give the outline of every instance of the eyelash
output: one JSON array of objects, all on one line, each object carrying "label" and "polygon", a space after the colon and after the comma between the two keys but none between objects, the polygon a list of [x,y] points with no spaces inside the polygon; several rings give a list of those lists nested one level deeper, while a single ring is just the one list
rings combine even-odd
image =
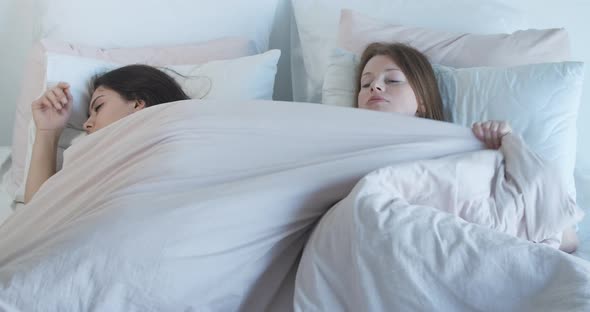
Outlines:
[{"label": "eyelash", "polygon": [[[399,83],[402,81],[394,80],[387,80],[386,83]],[[364,84],[360,87],[365,88],[367,88],[371,85],[369,84]]]},{"label": "eyelash", "polygon": [[96,106],[95,107],[94,109],[96,113],[98,112],[100,108],[105,104],[103,103],[104,104],[100,104]]}]

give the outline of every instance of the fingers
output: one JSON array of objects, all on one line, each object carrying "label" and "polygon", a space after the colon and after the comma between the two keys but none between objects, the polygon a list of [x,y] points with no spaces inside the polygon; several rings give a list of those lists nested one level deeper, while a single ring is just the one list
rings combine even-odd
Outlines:
[{"label": "fingers", "polygon": [[494,143],[493,145],[494,140],[492,131],[491,130],[491,123],[489,122],[485,122],[482,124],[482,128],[484,133],[484,142],[488,148],[494,148]]},{"label": "fingers", "polygon": [[70,91],[69,87],[63,90],[66,96],[66,98],[68,102],[72,102],[73,101],[73,97]]},{"label": "fingers", "polygon": [[480,122],[473,123],[472,130],[474,134],[478,139],[483,141],[484,136],[482,127]]},{"label": "fingers", "polygon": [[52,105],[56,110],[60,110],[63,108],[63,104],[61,102],[58,97],[57,90],[55,89],[51,89],[46,92],[46,97],[50,102]]},{"label": "fingers", "polygon": [[498,149],[500,147],[501,143],[501,137],[498,132],[499,126],[500,126],[499,122],[493,121],[491,122],[490,123],[490,141],[488,145],[489,146],[494,149]]},{"label": "fingers", "polygon": [[70,91],[70,86],[68,83],[64,82],[60,82],[57,86],[57,91],[59,94],[59,98],[62,104],[66,105],[67,104],[73,100],[73,98]]},{"label": "fingers", "polygon": [[69,90],[70,85],[65,82],[59,82],[56,86],[46,91],[43,96],[39,99],[33,104],[42,105],[46,108],[52,107],[59,111],[66,107],[68,103],[72,101],[72,96]]},{"label": "fingers", "polygon": [[58,89],[53,89],[53,92],[56,96],[59,102],[63,105],[67,104],[68,102],[68,97],[66,93],[66,90],[68,89],[64,89],[56,88]]},{"label": "fingers", "polygon": [[66,82],[59,82],[56,87],[52,89],[54,94],[56,97],[59,103],[61,103],[61,108],[64,109],[70,109],[72,101],[73,101],[73,97],[70,91],[70,85]]},{"label": "fingers", "polygon": [[473,132],[477,138],[483,142],[487,147],[493,149],[497,149],[501,147],[502,137],[512,132],[512,130],[508,122],[504,121],[487,121],[485,122],[479,122],[475,123],[472,127]]},{"label": "fingers", "polygon": [[55,86],[61,89],[67,89],[71,86],[66,82],[60,82]]}]

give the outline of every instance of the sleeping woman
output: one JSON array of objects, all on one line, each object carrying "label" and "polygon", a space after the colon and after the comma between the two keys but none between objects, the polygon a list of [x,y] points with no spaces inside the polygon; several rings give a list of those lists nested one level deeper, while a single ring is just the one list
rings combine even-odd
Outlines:
[{"label": "sleeping woman", "polygon": [[[436,120],[444,121],[442,102],[433,68],[425,55],[410,46],[398,43],[372,43],[363,52],[357,73],[357,108],[367,109],[384,112],[396,113]],[[504,121],[487,121],[475,123],[471,128],[475,136],[486,144],[488,148],[498,149],[501,145],[502,137],[512,132],[510,125]],[[571,228],[564,232],[560,249],[567,252],[572,252],[576,250],[578,242],[575,230]]]},{"label": "sleeping woman", "polygon": [[[89,105],[89,118],[84,124],[84,128],[89,135],[133,113],[148,107],[164,103],[189,99],[189,98],[175,80],[165,73],[153,67],[145,65],[129,65],[110,71],[95,78],[91,86],[93,91]],[[56,168],[57,145],[62,132],[71,116],[73,100],[68,83],[61,82],[56,86],[50,89],[32,103],[32,113],[36,128],[36,134],[33,146],[29,172],[27,177],[24,201],[28,203],[45,181],[55,174]]]}]

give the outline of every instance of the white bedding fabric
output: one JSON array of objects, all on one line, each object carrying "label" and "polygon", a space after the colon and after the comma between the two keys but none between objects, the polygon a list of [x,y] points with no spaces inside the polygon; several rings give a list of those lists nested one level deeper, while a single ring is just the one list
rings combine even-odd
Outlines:
[{"label": "white bedding fabric", "polygon": [[8,171],[10,167],[11,163],[10,154],[10,147],[6,146],[0,146],[0,225],[12,214],[13,210],[13,201],[9,194],[4,190],[3,182],[4,176]]},{"label": "white bedding fabric", "polygon": [[287,311],[292,310],[294,275],[303,246],[312,227],[331,206],[348,194],[356,182],[369,172],[383,166],[421,159],[430,159],[480,150],[482,146],[467,129],[452,124],[377,112],[300,103],[211,101],[192,100],[156,106],[140,111],[80,140],[64,153],[64,168],[45,183],[29,204],[18,209],[0,228],[0,304],[22,311]]},{"label": "white bedding fabric", "polygon": [[346,198],[333,207],[321,220],[307,244],[297,274],[295,305],[298,311],[588,311],[590,307],[590,263],[555,249],[546,244],[533,244],[514,237],[543,242],[553,233],[548,228],[568,218],[569,224],[561,224],[562,228],[571,227],[573,220],[580,220],[569,211],[562,210],[567,191],[555,183],[554,176],[517,137],[510,135],[503,139],[501,153],[484,151],[434,160],[409,163],[380,169],[364,177]]},{"label": "white bedding fabric", "polygon": [[578,225],[578,231],[577,235],[580,243],[578,249],[572,254],[584,259],[590,261],[590,217],[586,216]]}]

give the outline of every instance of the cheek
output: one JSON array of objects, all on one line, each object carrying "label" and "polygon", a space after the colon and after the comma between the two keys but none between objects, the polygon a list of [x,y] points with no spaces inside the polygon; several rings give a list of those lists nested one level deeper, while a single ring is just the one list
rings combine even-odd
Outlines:
[{"label": "cheek", "polygon": [[411,88],[407,88],[406,92],[403,93],[406,95],[404,95],[407,99],[407,101],[411,107],[412,109],[417,110],[418,104],[417,99],[415,94]]},{"label": "cheek", "polygon": [[403,87],[391,88],[388,93],[388,94],[393,101],[409,107],[417,106],[417,103],[415,95],[412,89],[409,85],[404,85]]},{"label": "cheek", "polygon": [[368,98],[368,94],[366,90],[367,89],[361,89],[357,97],[357,101],[358,105],[356,106],[360,107],[364,107],[364,105]]},{"label": "cheek", "polygon": [[100,111],[100,113],[96,115],[95,120],[95,124],[97,128],[101,128],[117,120],[116,115],[112,110],[107,108],[102,108],[104,109]]}]

